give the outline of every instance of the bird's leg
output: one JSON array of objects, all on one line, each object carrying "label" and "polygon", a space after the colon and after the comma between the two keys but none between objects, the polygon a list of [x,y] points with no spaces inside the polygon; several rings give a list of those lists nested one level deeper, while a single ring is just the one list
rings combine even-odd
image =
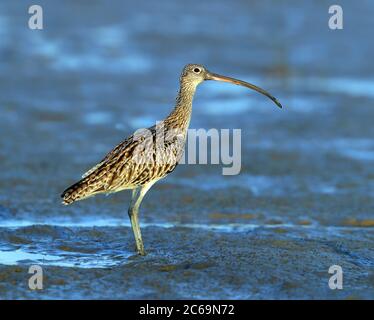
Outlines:
[{"label": "bird's leg", "polygon": [[133,189],[131,203],[128,212],[132,227],[135,239],[136,245],[136,249],[139,254],[143,256],[145,255],[144,245],[143,244],[140,227],[138,218],[139,208],[141,203],[144,196],[151,186],[152,185],[144,185],[146,186],[139,187],[135,189]]},{"label": "bird's leg", "polygon": [[137,252],[141,255],[145,255],[144,247],[141,234],[138,217],[139,209],[140,204],[142,199],[141,194],[141,187],[137,188],[132,191],[132,197],[130,206],[128,212],[135,239]]}]

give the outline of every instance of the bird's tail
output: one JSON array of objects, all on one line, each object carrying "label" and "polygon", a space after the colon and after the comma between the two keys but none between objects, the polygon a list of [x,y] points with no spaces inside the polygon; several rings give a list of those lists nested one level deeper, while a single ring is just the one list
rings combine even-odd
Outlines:
[{"label": "bird's tail", "polygon": [[68,188],[61,194],[62,202],[64,205],[68,205],[76,201],[84,199],[94,195],[96,192],[89,187],[88,180],[87,178],[84,178],[79,181]]}]

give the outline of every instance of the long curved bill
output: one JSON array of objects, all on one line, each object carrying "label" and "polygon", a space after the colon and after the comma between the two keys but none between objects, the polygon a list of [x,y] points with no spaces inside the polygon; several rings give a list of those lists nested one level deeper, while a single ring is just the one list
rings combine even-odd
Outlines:
[{"label": "long curved bill", "polygon": [[282,108],[282,106],[280,102],[273,96],[269,93],[263,89],[247,82],[232,78],[213,73],[209,72],[207,72],[206,76],[206,80],[213,80],[226,82],[231,83],[238,85],[243,86],[256,91],[266,96],[270,99],[280,108]]}]

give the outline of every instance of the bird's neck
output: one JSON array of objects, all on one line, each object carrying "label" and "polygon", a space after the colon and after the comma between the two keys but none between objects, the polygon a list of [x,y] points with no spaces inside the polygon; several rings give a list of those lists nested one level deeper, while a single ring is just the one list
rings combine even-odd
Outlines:
[{"label": "bird's neck", "polygon": [[175,107],[169,115],[164,121],[165,125],[171,128],[176,128],[181,129],[184,131],[188,129],[190,121],[192,110],[192,105],[193,99],[196,89],[196,85],[181,82],[180,88],[176,99],[176,103]]}]

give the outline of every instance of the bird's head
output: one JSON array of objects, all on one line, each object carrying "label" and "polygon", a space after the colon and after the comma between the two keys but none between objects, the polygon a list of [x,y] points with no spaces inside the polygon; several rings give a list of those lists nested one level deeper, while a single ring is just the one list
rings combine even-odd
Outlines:
[{"label": "bird's head", "polygon": [[224,76],[208,71],[203,65],[197,64],[189,64],[184,67],[180,79],[181,83],[185,86],[189,86],[194,88],[198,85],[206,80],[213,80],[226,82],[231,83],[237,85],[243,86],[256,91],[266,96],[270,99],[280,108],[282,108],[282,106],[278,100],[269,93],[263,89],[247,82],[233,78]]}]

